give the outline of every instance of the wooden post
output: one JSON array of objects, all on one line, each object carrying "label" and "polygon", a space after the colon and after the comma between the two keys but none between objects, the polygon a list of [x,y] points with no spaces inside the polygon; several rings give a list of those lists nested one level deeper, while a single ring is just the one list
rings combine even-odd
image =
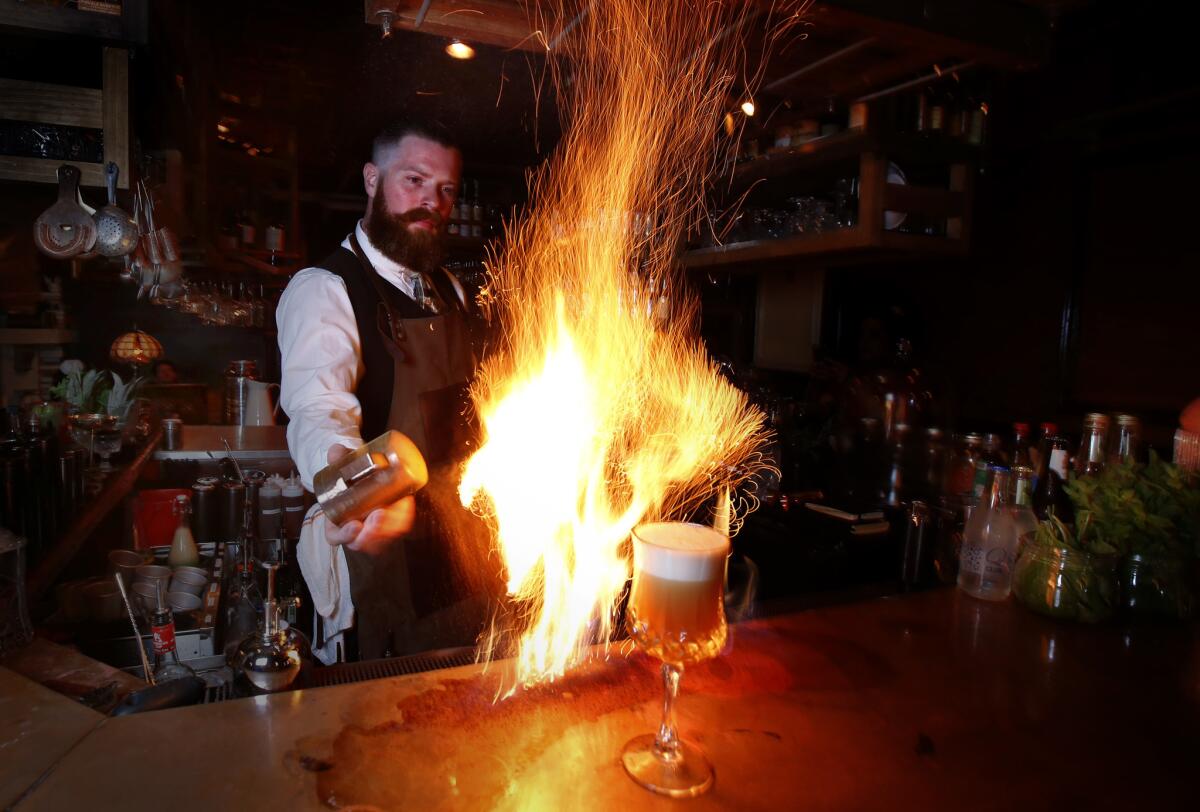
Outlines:
[{"label": "wooden post", "polygon": [[104,47],[103,52],[103,64],[102,83],[103,90],[102,113],[102,124],[104,143],[104,161],[116,163],[119,169],[118,185],[122,188],[130,188],[129,119],[129,70],[128,51],[122,48]]}]

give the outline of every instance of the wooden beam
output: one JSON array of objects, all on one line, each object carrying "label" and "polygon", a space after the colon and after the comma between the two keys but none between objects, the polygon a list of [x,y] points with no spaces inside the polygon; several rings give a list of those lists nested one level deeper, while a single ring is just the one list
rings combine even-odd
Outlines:
[{"label": "wooden beam", "polygon": [[109,15],[85,12],[63,5],[53,5],[15,0],[0,0],[0,27],[115,40],[125,39],[125,28],[123,19]]},{"label": "wooden beam", "polygon": [[37,182],[57,184],[57,168],[65,163],[76,167],[81,171],[81,186],[104,188],[105,184],[103,168],[101,164],[49,159],[0,155],[0,179],[31,182]]},{"label": "wooden beam", "polygon": [[817,31],[825,29],[852,31],[857,35],[876,34],[883,43],[975,59],[995,66],[1016,69],[1028,69],[1043,63],[1048,59],[1050,45],[1050,29],[1045,17],[1038,10],[999,0],[975,0],[967,4],[959,0],[823,0],[814,6],[809,19]]},{"label": "wooden beam", "polygon": [[122,48],[105,47],[103,51],[103,121],[105,162],[115,162],[119,168],[118,187],[126,189],[130,188],[131,170],[129,151],[129,69],[128,52]]},{"label": "wooden beam", "polygon": [[102,90],[45,83],[0,78],[0,118],[22,121],[99,129],[103,129],[102,110]]}]

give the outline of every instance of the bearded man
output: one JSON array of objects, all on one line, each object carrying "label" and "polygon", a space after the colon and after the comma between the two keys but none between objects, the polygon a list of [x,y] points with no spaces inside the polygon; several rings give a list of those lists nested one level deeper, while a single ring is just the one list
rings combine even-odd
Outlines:
[{"label": "bearded man", "polygon": [[425,456],[431,475],[425,491],[337,527],[315,506],[306,517],[296,555],[316,609],[314,650],[322,661],[375,658],[473,642],[482,624],[482,601],[463,598],[448,537],[467,518],[454,516],[452,470],[471,448],[472,434],[467,422],[466,387],[476,368],[467,330],[465,296],[456,279],[442,268],[444,231],[461,181],[460,151],[437,126],[409,123],[385,130],[374,140],[371,160],[362,167],[368,210],[340,248],[315,267],[300,270],[289,282],[277,309],[278,338],[282,359],[281,404],[291,420],[287,429],[289,450],[307,489],[317,471],[390,428],[409,436]]}]

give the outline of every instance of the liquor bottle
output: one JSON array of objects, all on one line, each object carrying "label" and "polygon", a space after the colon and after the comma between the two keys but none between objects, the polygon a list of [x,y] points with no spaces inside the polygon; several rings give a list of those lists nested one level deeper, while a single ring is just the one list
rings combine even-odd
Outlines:
[{"label": "liquor bottle", "polygon": [[474,193],[471,209],[470,226],[470,237],[478,239],[483,237],[483,228],[484,210],[480,198],[479,182],[476,178],[473,189]]},{"label": "liquor bottle", "polygon": [[1140,461],[1141,428],[1139,419],[1135,416],[1126,414],[1116,414],[1117,435],[1116,441],[1111,452],[1109,461],[1116,464]]},{"label": "liquor bottle", "polygon": [[920,135],[925,135],[929,134],[931,98],[931,90],[926,88],[916,94],[916,102],[914,110],[913,131]]},{"label": "liquor bottle", "polygon": [[1068,452],[1067,441],[1058,435],[1051,439],[1048,453],[1043,461],[1033,499],[1034,512],[1038,519],[1047,520],[1052,514],[1066,523],[1072,520],[1073,511],[1068,497],[1063,487],[1067,479],[1067,460]]},{"label": "liquor bottle", "polygon": [[1082,477],[1099,474],[1106,465],[1106,448],[1109,420],[1107,415],[1100,413],[1088,413],[1084,418],[1082,436],[1080,446],[1075,458],[1074,467],[1077,476]]},{"label": "liquor bottle", "polygon": [[1058,434],[1057,424],[1050,422],[1042,422],[1039,427],[1040,436],[1036,448],[1032,449],[1033,465],[1035,471],[1034,482],[1035,491],[1039,480],[1040,473],[1048,458],[1052,438]]},{"label": "liquor bottle", "polygon": [[1011,466],[1014,470],[1019,467],[1033,468],[1033,463],[1030,444],[1030,424],[1022,422],[1013,423],[1014,439],[1011,458]]},{"label": "liquor bottle", "polygon": [[466,219],[466,205],[463,194],[467,181],[464,179],[461,183],[458,196],[451,208],[450,221],[447,228],[447,232],[452,235],[466,236],[468,234],[464,230],[464,222]]},{"label": "liquor bottle", "polygon": [[1032,508],[1033,482],[1034,470],[1024,465],[1012,467],[1013,493],[1013,514],[1017,540],[1017,550],[1016,555],[1020,555],[1020,550],[1030,541],[1038,526],[1038,520]]},{"label": "liquor bottle", "polygon": [[965,504],[969,502],[973,493],[973,484],[976,471],[976,464],[982,451],[982,437],[978,434],[970,433],[956,437],[956,449],[950,457],[945,478],[946,495],[951,499]]},{"label": "liquor bottle", "polygon": [[945,135],[947,102],[945,94],[935,89],[929,89],[930,97],[928,109],[929,112],[927,134],[930,138],[941,138]]},{"label": "liquor bottle", "polygon": [[181,662],[176,651],[175,626],[171,609],[162,602],[161,587],[157,596],[157,607],[152,617],[151,624],[155,661],[153,677],[156,685],[176,680],[195,676],[193,669]]},{"label": "liquor bottle", "polygon": [[172,569],[184,566],[197,566],[199,562],[199,554],[191,528],[191,510],[190,497],[184,493],[175,497],[173,508],[173,512],[178,518],[178,524],[174,532],[168,556],[168,564]]},{"label": "liquor bottle", "polygon": [[965,527],[960,555],[958,587],[974,597],[989,600],[1003,600],[1010,593],[1012,568],[1017,551],[1018,542],[1015,523],[1009,500],[1010,470],[1003,466],[991,466],[989,486],[984,499],[972,513]]}]

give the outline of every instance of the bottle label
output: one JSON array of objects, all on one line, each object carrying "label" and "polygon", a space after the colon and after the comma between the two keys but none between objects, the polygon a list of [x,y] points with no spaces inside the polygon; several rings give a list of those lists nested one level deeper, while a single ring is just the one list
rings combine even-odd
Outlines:
[{"label": "bottle label", "polygon": [[1049,465],[1050,470],[1055,471],[1064,482],[1067,478],[1067,453],[1065,449],[1056,449],[1052,449]]},{"label": "bottle label", "polygon": [[1031,495],[1030,491],[1031,485],[1031,480],[1024,478],[1019,478],[1016,480],[1015,493],[1015,504],[1019,506],[1029,506],[1031,502]]},{"label": "bottle label", "polygon": [[176,649],[175,632],[173,621],[160,626],[152,626],[153,646],[154,651],[157,656],[162,656]]},{"label": "bottle label", "polygon": [[982,500],[987,489],[991,472],[990,466],[987,462],[981,461],[976,463],[973,484],[973,496],[977,499]]}]

